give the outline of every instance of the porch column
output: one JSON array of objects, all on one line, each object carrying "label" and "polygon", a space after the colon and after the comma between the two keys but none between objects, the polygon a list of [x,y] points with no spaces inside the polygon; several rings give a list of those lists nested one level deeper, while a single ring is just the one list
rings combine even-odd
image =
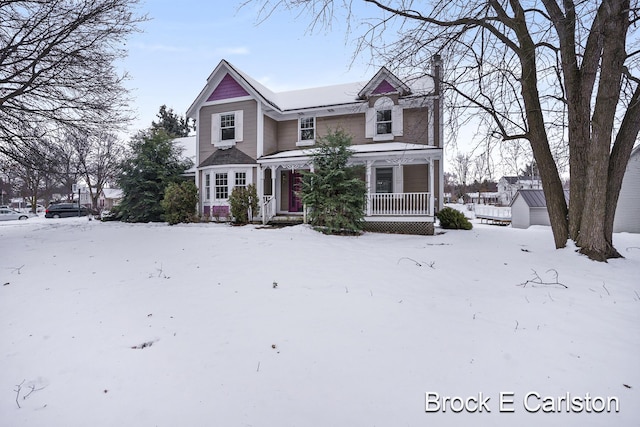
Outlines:
[{"label": "porch column", "polygon": [[264,180],[265,176],[264,172],[264,168],[259,164],[258,166],[259,170],[258,174],[257,193],[259,198],[260,204],[259,203],[260,208],[260,212],[262,217],[262,223],[266,225],[266,217],[265,209],[266,207],[264,193]]},{"label": "porch column", "polygon": [[428,163],[429,185],[429,215],[432,216],[434,215],[434,163],[433,158],[430,158]]},{"label": "porch column", "polygon": [[373,161],[369,160],[366,163],[366,171],[365,175],[366,185],[366,195],[367,199],[366,210],[366,216],[371,216],[372,210],[372,202],[371,198],[372,188],[371,183],[372,167]]}]

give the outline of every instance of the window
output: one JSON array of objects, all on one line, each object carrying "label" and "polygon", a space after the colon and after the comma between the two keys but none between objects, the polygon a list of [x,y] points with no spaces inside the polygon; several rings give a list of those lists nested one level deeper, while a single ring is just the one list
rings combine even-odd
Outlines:
[{"label": "window", "polygon": [[228,148],[243,140],[243,110],[239,110],[233,111],[212,114],[211,119],[211,141],[214,146],[218,148]]},{"label": "window", "polygon": [[246,187],[247,183],[246,176],[246,172],[236,172],[235,175],[235,186],[238,187]]},{"label": "window", "polygon": [[315,139],[315,117],[306,117],[300,119],[299,124],[300,122],[300,141],[307,141]]},{"label": "window", "polygon": [[215,173],[215,199],[228,199],[228,180],[227,173]]},{"label": "window", "polygon": [[211,182],[211,178],[210,174],[206,174],[205,177],[205,200],[210,200],[211,191],[210,190]]},{"label": "window", "polygon": [[220,115],[220,126],[221,134],[220,140],[224,141],[227,140],[235,140],[235,113],[230,114],[224,114]]},{"label": "window", "polygon": [[376,168],[376,193],[393,193],[393,168]]},{"label": "window", "polygon": [[376,135],[386,135],[392,133],[392,109],[381,109],[376,111]]},{"label": "window", "polygon": [[365,114],[365,119],[366,123],[365,134],[365,138],[373,138],[374,141],[392,141],[394,137],[403,135],[403,107],[400,105],[396,105],[392,99],[388,97],[381,97],[375,101],[372,108],[368,109]]}]

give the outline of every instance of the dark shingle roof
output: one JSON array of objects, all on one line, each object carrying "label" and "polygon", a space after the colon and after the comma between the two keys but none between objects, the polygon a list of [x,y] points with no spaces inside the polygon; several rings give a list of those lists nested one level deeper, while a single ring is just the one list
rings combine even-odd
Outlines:
[{"label": "dark shingle roof", "polygon": [[237,164],[257,164],[256,160],[234,147],[226,149],[219,149],[201,163],[199,167],[224,165]]},{"label": "dark shingle roof", "polygon": [[[522,197],[526,204],[530,207],[546,207],[546,201],[543,190],[537,189],[520,189],[516,195],[513,199],[511,205],[513,205],[513,201],[517,200],[518,194]],[[569,199],[569,190],[564,190],[565,201],[568,203]]]}]

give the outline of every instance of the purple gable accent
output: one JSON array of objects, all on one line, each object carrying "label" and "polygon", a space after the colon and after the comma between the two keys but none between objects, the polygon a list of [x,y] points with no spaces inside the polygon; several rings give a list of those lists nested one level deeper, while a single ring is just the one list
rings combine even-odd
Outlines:
[{"label": "purple gable accent", "polygon": [[226,99],[239,97],[248,96],[249,94],[236,80],[227,73],[218,85],[214,90],[207,100],[206,102]]},{"label": "purple gable accent", "polygon": [[386,81],[388,80],[383,80],[378,86],[372,93],[373,94],[380,94],[384,93],[397,92],[397,89],[388,82]]}]

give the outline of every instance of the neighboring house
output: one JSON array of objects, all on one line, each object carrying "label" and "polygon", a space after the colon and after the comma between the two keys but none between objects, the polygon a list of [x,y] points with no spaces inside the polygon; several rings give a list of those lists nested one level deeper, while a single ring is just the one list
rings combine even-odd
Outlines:
[{"label": "neighboring house", "polygon": [[[547,209],[546,201],[543,190],[535,189],[522,189],[517,192],[510,205],[511,209],[511,223],[513,228],[527,228],[532,225],[550,225],[550,221]],[[569,198],[569,192],[564,190],[565,198],[568,204]]]},{"label": "neighboring house", "polygon": [[98,199],[98,209],[103,210],[111,210],[112,208],[120,203],[123,197],[123,192],[121,189],[107,188],[102,190],[102,191]]},{"label": "neighboring house", "polygon": [[498,191],[498,203],[507,207],[513,200],[518,190],[525,189],[542,189],[542,183],[540,178],[536,177],[503,176],[497,183]]},{"label": "neighboring house", "polygon": [[495,205],[500,204],[500,193],[496,192],[476,192],[472,193],[465,193],[470,203],[486,205]]},{"label": "neighboring house", "polygon": [[197,169],[196,156],[196,152],[197,140],[195,135],[184,137],[177,138],[172,142],[176,145],[182,150],[182,158],[191,160],[193,162],[193,166],[185,171],[182,176],[186,178],[195,179]]},{"label": "neighboring house", "polygon": [[200,191],[199,213],[204,216],[229,216],[229,196],[234,187],[255,184],[261,203],[259,216],[265,224],[282,217],[303,219],[303,206],[298,193],[302,171],[313,170],[311,155],[318,138],[337,128],[342,128],[352,136],[352,164],[363,166],[362,175],[367,187],[366,229],[375,231],[406,232],[433,234],[434,213],[443,206],[443,125],[439,78],[441,71],[440,57],[433,57],[433,76],[410,84],[400,79],[385,68],[380,69],[370,81],[364,82],[276,93],[268,89],[223,59],[213,71],[204,87],[186,113],[197,122],[196,183]]},{"label": "neighboring house", "polygon": [[614,221],[613,232],[629,232],[640,233],[640,146],[636,146],[633,150],[626,168],[619,196]]}]

